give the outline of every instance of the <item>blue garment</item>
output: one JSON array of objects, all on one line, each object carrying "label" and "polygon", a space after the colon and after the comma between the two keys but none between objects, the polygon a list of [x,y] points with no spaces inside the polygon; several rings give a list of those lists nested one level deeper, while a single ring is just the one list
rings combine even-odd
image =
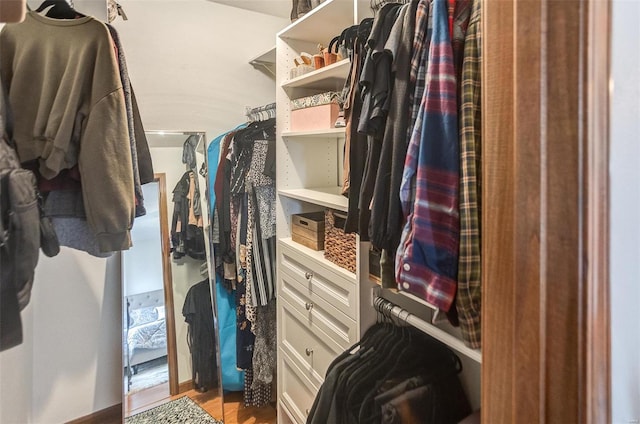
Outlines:
[{"label": "blue garment", "polygon": [[236,360],[236,321],[235,298],[234,293],[227,291],[224,286],[224,282],[222,276],[216,275],[216,297],[218,313],[218,321],[219,329],[222,383],[225,391],[242,391],[244,383],[244,372],[238,370]]},{"label": "blue garment", "polygon": [[[235,294],[229,291],[225,288],[223,278],[216,274],[216,282],[215,286],[218,322],[222,384],[225,391],[242,391],[244,386],[244,372],[238,369],[236,359],[236,319]],[[210,217],[213,217],[216,200],[214,185],[220,157],[220,144],[226,133],[212,140],[207,149],[207,154],[208,168],[207,173],[209,180],[209,191]],[[237,128],[245,127],[244,124]]]},{"label": "blue garment", "polygon": [[396,254],[396,276],[400,289],[408,291],[440,309],[448,312],[455,298],[457,287],[457,280],[460,227],[459,216],[459,188],[460,162],[457,105],[457,87],[447,10],[447,0],[433,0],[433,24],[424,93],[406,157],[400,196],[407,219],[402,235],[402,239]]}]

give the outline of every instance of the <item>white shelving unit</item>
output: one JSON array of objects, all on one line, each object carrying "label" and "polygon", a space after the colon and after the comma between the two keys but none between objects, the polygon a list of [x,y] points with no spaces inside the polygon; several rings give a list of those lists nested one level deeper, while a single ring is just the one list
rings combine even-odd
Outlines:
[{"label": "white shelving unit", "polygon": [[281,135],[284,138],[299,139],[303,139],[332,138],[330,137],[345,138],[345,128],[333,128],[331,129],[321,130],[303,131],[293,132],[283,131]]},{"label": "white shelving unit", "polygon": [[276,142],[277,176],[278,295],[281,300],[278,305],[278,423],[304,423],[325,370],[318,367],[358,340],[363,332],[375,321],[375,311],[371,305],[371,287],[368,283],[368,259],[359,253],[369,248],[366,244],[356,243],[357,266],[355,274],[340,267],[324,258],[324,252],[311,250],[291,240],[291,215],[304,212],[320,211],[329,208],[344,212],[348,209],[348,200],[341,192],[345,128],[331,128],[309,131],[290,131],[291,100],[309,95],[342,89],[350,69],[350,63],[347,59],[295,78],[290,79],[290,69],[301,52],[316,53],[318,44],[326,46],[346,28],[371,15],[367,5],[366,13],[357,12],[364,3],[354,0],[328,0],[278,33],[276,41],[276,76],[277,132]]}]

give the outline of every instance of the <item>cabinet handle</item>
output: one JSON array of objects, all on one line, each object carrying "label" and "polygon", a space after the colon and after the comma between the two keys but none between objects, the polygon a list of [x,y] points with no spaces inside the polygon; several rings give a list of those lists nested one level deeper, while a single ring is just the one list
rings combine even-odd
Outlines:
[{"label": "cabinet handle", "polygon": [[311,280],[313,277],[313,273],[311,272],[307,272],[305,273],[305,277],[307,280]]},{"label": "cabinet handle", "polygon": [[313,349],[309,348],[306,348],[305,352],[307,356],[311,356],[313,353]]},{"label": "cabinet handle", "polygon": [[308,410],[307,408],[305,411],[306,416],[309,416],[310,412],[309,408]]},{"label": "cabinet handle", "polygon": [[313,308],[314,304],[310,302],[306,302],[308,303],[305,303],[305,308],[308,312],[309,311]]}]

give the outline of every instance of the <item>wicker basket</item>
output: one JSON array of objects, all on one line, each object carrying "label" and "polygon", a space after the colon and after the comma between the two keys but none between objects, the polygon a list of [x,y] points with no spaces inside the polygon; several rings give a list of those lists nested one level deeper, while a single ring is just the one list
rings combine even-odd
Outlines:
[{"label": "wicker basket", "polygon": [[346,217],[343,213],[329,209],[325,211],[325,244],[324,257],[337,265],[354,273],[356,272],[356,234],[345,234],[343,228]]}]

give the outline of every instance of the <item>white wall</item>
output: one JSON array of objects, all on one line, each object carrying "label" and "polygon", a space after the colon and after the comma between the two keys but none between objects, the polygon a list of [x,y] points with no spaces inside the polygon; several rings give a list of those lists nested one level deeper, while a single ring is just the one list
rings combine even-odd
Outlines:
[{"label": "white wall", "polygon": [[[206,131],[209,139],[243,121],[244,107],[260,105],[274,100],[274,82],[247,63],[249,59],[274,44],[276,31],[285,26],[286,20],[244,11],[202,0],[158,1],[129,0],[121,2],[130,20],[114,22],[120,34],[146,129],[185,129]],[[91,413],[121,402],[121,284],[119,256],[109,260],[94,258],[82,252],[64,249],[55,259],[42,257],[37,269],[30,314],[33,328],[30,339],[22,346],[0,355],[0,417],[3,423],[37,423],[60,423]],[[182,281],[174,275],[174,285],[199,281],[197,276],[187,273]],[[180,381],[189,380],[191,371],[179,368]],[[179,329],[177,338],[185,340],[187,330]],[[178,311],[185,298],[174,298]],[[75,1],[76,9],[83,11],[81,0]]]},{"label": "white wall", "polygon": [[31,422],[32,376],[33,352],[33,317],[34,305],[33,301],[21,312],[24,343],[0,354],[0,424],[19,424]]},{"label": "white wall", "polygon": [[614,423],[640,423],[640,319],[637,311],[640,304],[640,112],[640,48],[638,44],[640,37],[640,2],[625,0],[613,0],[612,42],[612,73],[613,85],[611,111],[610,181],[611,185],[611,246],[610,255],[611,277],[612,369],[612,406]]},{"label": "white wall", "polygon": [[123,296],[128,296],[163,289],[163,280],[160,219],[159,214],[159,183],[153,182],[143,186],[146,210],[147,214],[136,219],[135,224],[131,232],[133,247],[129,250],[122,253],[123,279]]},{"label": "white wall", "polygon": [[31,413],[33,423],[61,423],[105,408],[121,402],[122,375],[121,348],[121,284],[119,254],[107,259],[92,257],[85,253],[62,247],[61,253],[53,258],[41,257],[37,269],[32,301],[34,312],[32,379],[33,395]]},{"label": "white wall", "polygon": [[287,20],[201,0],[155,1],[128,0],[122,4],[130,20],[114,22],[124,45],[129,71],[146,129],[151,130],[175,130],[206,131],[208,140],[244,121],[245,106],[257,106],[275,101],[275,81],[247,63],[251,58],[275,45],[275,33],[287,24]]}]

